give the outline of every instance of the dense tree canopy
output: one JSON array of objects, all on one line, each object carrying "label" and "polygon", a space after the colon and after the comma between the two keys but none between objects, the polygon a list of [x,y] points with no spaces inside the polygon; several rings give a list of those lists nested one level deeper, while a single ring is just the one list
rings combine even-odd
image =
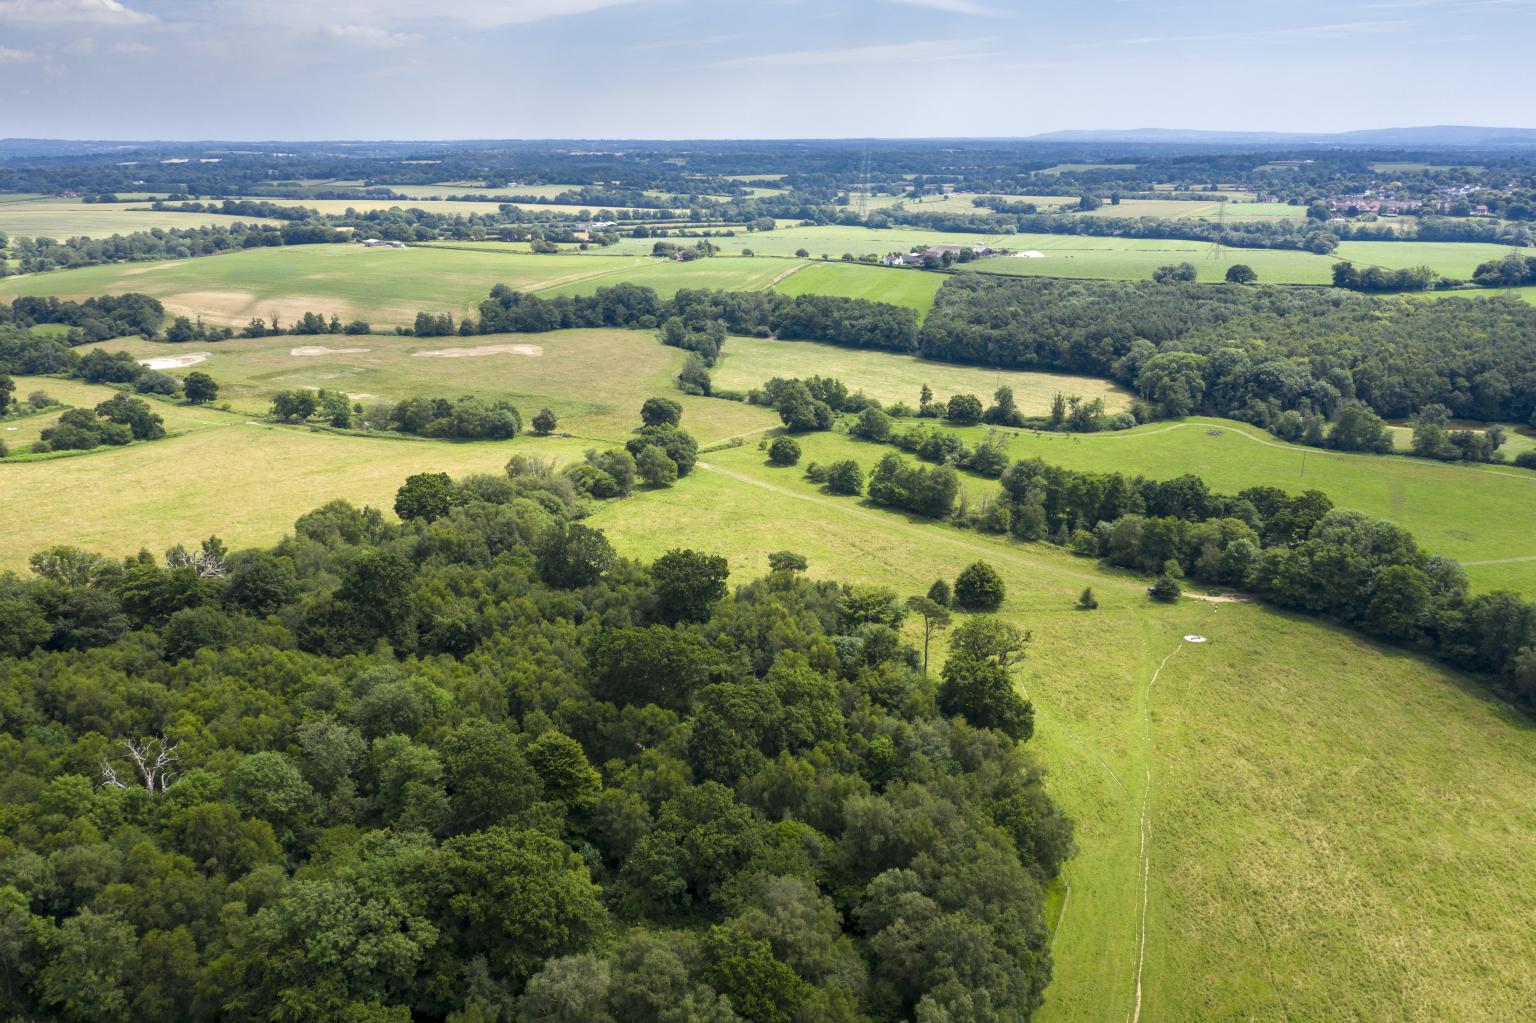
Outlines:
[{"label": "dense tree canopy", "polygon": [[804,579],[804,558],[781,558],[772,576],[729,590],[723,558],[677,550],[647,566],[616,558],[601,534],[581,524],[562,476],[519,465],[502,481],[417,476],[402,491],[404,523],[337,501],[307,514],[275,549],[228,554],[214,537],[196,550],[112,560],[63,546],[37,555],[31,577],[0,576],[0,759],[6,786],[0,836],[1,1014],[19,1019],[546,1020],[700,1023],[960,1019],[982,992],[998,1019],[1024,1019],[1040,1002],[1050,971],[1043,889],[1072,847],[1072,834],[1016,740],[1029,737],[1032,711],[1008,680],[1019,637],[971,619],[940,685],[889,627],[904,611],[894,594]]}]

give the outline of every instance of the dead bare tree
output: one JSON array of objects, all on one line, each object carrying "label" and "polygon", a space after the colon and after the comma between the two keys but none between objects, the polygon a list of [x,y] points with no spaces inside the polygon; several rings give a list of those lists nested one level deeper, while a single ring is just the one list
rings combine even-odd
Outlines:
[{"label": "dead bare tree", "polygon": [[221,577],[225,574],[227,549],[221,540],[215,536],[203,541],[199,549],[191,552],[183,545],[179,544],[169,549],[166,553],[167,566],[173,569],[192,568],[200,578]]},{"label": "dead bare tree", "polygon": [[[178,744],[168,744],[164,738],[151,738],[140,740],[125,739],[118,742],[147,791],[153,795],[165,792],[174,778],[178,758],[176,752]],[[103,784],[112,787],[127,788],[128,784],[120,779],[116,767],[109,758],[103,758],[102,764]]]}]

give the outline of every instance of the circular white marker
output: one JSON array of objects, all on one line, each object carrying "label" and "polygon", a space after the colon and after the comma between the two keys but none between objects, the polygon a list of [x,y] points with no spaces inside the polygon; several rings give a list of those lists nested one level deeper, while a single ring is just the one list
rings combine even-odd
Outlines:
[{"label": "circular white marker", "polygon": [[1186,642],[1193,643],[1203,643],[1207,642],[1206,638],[1200,635],[1192,634],[1183,637]]}]

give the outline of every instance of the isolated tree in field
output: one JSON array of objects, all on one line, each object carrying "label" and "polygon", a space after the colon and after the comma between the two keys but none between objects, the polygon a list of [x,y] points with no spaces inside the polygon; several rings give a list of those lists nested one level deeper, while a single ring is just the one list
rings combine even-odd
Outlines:
[{"label": "isolated tree in field", "polygon": [[797,258],[808,258],[810,254],[806,248],[800,248],[796,250],[795,254]]},{"label": "isolated tree in field", "polygon": [[912,596],[907,599],[906,604],[907,608],[922,618],[924,630],[923,655],[923,670],[927,672],[929,660],[929,646],[932,635],[948,626],[951,620],[951,615],[948,609],[927,596]]},{"label": "isolated tree in field", "polygon": [[774,465],[783,466],[791,466],[797,463],[801,456],[801,447],[793,438],[780,435],[770,444],[768,450],[769,459]]},{"label": "isolated tree in field", "polygon": [[447,514],[455,502],[455,491],[451,478],[445,473],[423,473],[410,476],[397,492],[394,504],[395,513],[403,520],[421,519],[429,523]]},{"label": "isolated tree in field", "polygon": [[688,549],[670,550],[654,562],[651,571],[658,615],[668,624],[707,620],[713,606],[727,595],[726,580],[729,574],[728,564],[725,558]]},{"label": "isolated tree in field", "polygon": [[951,588],[948,582],[942,579],[937,579],[928,590],[926,596],[937,604],[946,608],[952,606],[952,599]]},{"label": "isolated tree in field", "polygon": [[532,427],[537,434],[548,435],[556,429],[557,423],[557,417],[549,408],[544,407],[532,419]]},{"label": "isolated tree in field", "polygon": [[647,445],[635,458],[637,474],[651,487],[669,486],[677,481],[677,466],[666,454],[663,449],[655,445]]},{"label": "isolated tree in field", "polygon": [[957,577],[954,587],[954,599],[957,606],[967,611],[994,611],[1001,605],[1005,595],[1005,585],[1000,575],[987,563],[979,561],[969,566]]},{"label": "isolated tree in field", "polygon": [[208,403],[217,399],[219,388],[217,383],[206,373],[199,371],[194,371],[185,377],[182,384],[184,393],[189,402],[196,405]]},{"label": "isolated tree in field", "polygon": [[1171,603],[1177,601],[1182,592],[1177,582],[1169,576],[1165,575],[1158,578],[1154,584],[1148,589],[1149,596],[1154,600],[1165,603]]},{"label": "isolated tree in field", "polygon": [[0,375],[0,416],[9,413],[16,387],[13,379],[7,375]]},{"label": "isolated tree in field", "polygon": [[650,397],[642,404],[641,417],[644,426],[679,426],[683,411],[682,407],[678,402],[663,397]]},{"label": "isolated tree in field", "polygon": [[1079,597],[1076,606],[1082,610],[1094,610],[1098,608],[1099,604],[1095,596],[1091,587],[1086,587]]},{"label": "isolated tree in field", "polygon": [[1079,197],[1077,207],[1079,211],[1090,212],[1100,209],[1103,205],[1103,201],[1099,197],[1089,194],[1084,194]]},{"label": "isolated tree in field", "polygon": [[1258,278],[1256,272],[1249,266],[1245,264],[1235,264],[1226,271],[1225,278],[1227,283],[1246,285],[1256,283]]},{"label": "isolated tree in field", "polygon": [[769,553],[768,558],[771,572],[793,574],[806,571],[808,565],[807,560],[804,556],[792,551],[784,550]]}]

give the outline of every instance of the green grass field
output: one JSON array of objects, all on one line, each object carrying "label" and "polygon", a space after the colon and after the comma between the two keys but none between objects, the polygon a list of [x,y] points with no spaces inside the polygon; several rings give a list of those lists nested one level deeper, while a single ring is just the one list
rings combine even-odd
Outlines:
[{"label": "green grass field", "polygon": [[220,214],[156,212],[139,203],[98,204],[47,196],[0,195],[0,232],[15,237],[44,237],[58,239],[80,236],[102,238],[114,235],[168,228],[193,228],[205,226],[227,226],[234,223],[279,223],[261,218],[224,216]]},{"label": "green grass field", "polygon": [[409,325],[419,309],[460,315],[477,305],[497,282],[525,291],[551,288],[653,265],[654,261],[641,257],[598,260],[440,249],[371,249],[345,244],[256,249],[197,259],[99,266],[0,280],[0,298],[37,293],[81,298],[99,294],[138,291],[160,298],[172,312],[205,317],[208,321],[241,324],[254,316],[269,317],[273,311],[290,320],[308,310],[367,320],[377,325]]},{"label": "green grass field", "polygon": [[803,267],[774,285],[774,290],[790,295],[823,294],[903,305],[916,310],[922,318],[932,306],[935,295],[944,282],[943,275],[839,262],[835,263],[814,263]]},{"label": "green grass field", "polygon": [[1150,279],[1152,272],[1164,264],[1189,261],[1197,267],[1200,281],[1219,282],[1232,264],[1243,263],[1252,267],[1263,284],[1331,284],[1333,264],[1346,259],[1361,267],[1406,268],[1427,265],[1446,276],[1468,279],[1479,262],[1501,258],[1510,247],[1483,244],[1419,242],[1343,242],[1332,257],[1296,250],[1220,247],[1200,241],[1040,234],[1021,234],[1008,237],[1003,243],[1009,250],[1041,252],[1041,258],[998,257],[966,265],[977,271],[1023,276],[1046,276],[1091,279]]},{"label": "green grass field", "polygon": [[842,348],[817,343],[733,337],[728,340],[712,377],[717,387],[745,391],[775,376],[832,376],[888,405],[899,400],[916,407],[921,383],[927,383],[941,399],[956,393],[975,393],[986,401],[999,386],[1011,386],[1020,407],[1030,414],[1046,414],[1055,393],[1103,398],[1110,409],[1117,410],[1126,406],[1131,395],[1106,381],[1090,377],[961,366],[881,352]]},{"label": "green grass field", "polygon": [[[1528,923],[1536,898],[1524,879],[1536,838],[1536,729],[1449,672],[1326,626],[1243,603],[1152,605],[1136,580],[1053,551],[937,526],[821,494],[794,469],[772,469],[752,445],[707,455],[700,474],[677,488],[606,506],[593,519],[625,552],[649,558],[678,545],[704,546],[727,555],[738,578],[762,573],[765,551],[789,547],[809,557],[812,575],[881,584],[912,594],[980,557],[999,567],[1010,589],[1003,613],[1035,635],[1019,679],[1038,709],[1037,753],[1051,771],[1051,789],[1076,820],[1080,853],[1067,869],[1053,945],[1055,976],[1038,1019],[1053,1023],[1126,1019],[1134,1003],[1143,918],[1142,837],[1145,824],[1145,957],[1140,963],[1144,1019],[1505,1020],[1536,997],[1536,975],[1525,968],[1536,946]],[[806,459],[835,458],[845,440],[817,434],[806,441]],[[1092,585],[1103,606],[1092,614],[1071,610],[1083,585]],[[1194,632],[1211,640],[1199,646],[1180,642]]]}]

